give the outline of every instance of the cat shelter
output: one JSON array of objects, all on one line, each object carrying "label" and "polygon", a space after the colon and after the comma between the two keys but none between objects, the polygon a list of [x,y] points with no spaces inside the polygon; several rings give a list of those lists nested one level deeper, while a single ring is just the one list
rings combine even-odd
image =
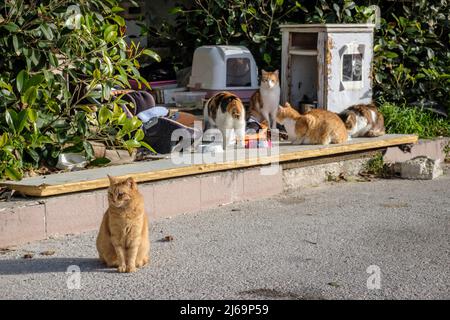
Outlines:
[{"label": "cat shelter", "polygon": [[321,108],[335,112],[339,112],[354,104],[370,103],[372,99],[372,69],[374,24],[287,24],[281,25],[282,39],[282,60],[281,97],[282,103],[289,102],[295,107],[302,109],[302,106]]},{"label": "cat shelter", "polygon": [[203,91],[207,92],[206,98],[210,97],[217,92],[226,90],[232,92],[237,95],[244,101],[248,101],[252,94],[259,88],[257,79],[258,71],[256,63],[250,51],[246,48],[242,46],[235,46],[216,45],[212,46],[202,46],[196,49],[193,56],[192,71],[188,86],[191,91]]}]

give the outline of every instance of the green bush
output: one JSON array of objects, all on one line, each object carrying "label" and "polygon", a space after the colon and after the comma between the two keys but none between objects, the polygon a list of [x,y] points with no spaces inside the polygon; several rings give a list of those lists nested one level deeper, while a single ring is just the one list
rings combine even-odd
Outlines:
[{"label": "green bush", "polygon": [[[117,0],[92,0],[76,2],[63,0],[2,0],[0,4],[0,178],[21,179],[24,170],[45,165],[54,166],[61,152],[84,151],[88,158],[92,159],[93,151],[88,139],[106,140],[112,145],[130,149],[141,145],[142,133],[139,129],[140,123],[137,118],[127,119],[123,111],[116,103],[111,101],[111,90],[115,85],[129,87],[128,77],[147,83],[138,72],[139,63],[137,59],[144,55],[159,58],[150,50],[142,50],[135,46],[127,47],[123,37],[125,22],[117,13],[121,11]],[[98,107],[86,103],[87,98],[97,98],[103,105],[98,115]]]},{"label": "green bush", "polygon": [[415,107],[410,107],[405,105],[400,106],[390,103],[385,103],[379,108],[385,119],[386,132],[392,134],[398,133],[405,134],[416,134],[421,138],[430,138],[440,136],[450,136],[450,119],[438,116],[434,113],[427,110]]},{"label": "green bush", "polygon": [[279,68],[281,61],[281,37],[279,25],[289,21],[300,23],[312,22],[317,23],[366,21],[373,12],[368,8],[356,5],[354,1],[347,0],[331,1],[322,0],[315,2],[303,0],[298,1],[292,0],[194,0],[192,5],[189,1],[181,1],[170,11],[175,17],[175,24],[167,22],[157,27],[152,26],[146,30],[151,42],[163,46],[172,48],[171,52],[177,52],[172,62],[178,67],[185,67],[191,64],[194,50],[200,45],[221,44],[244,45],[250,49],[259,67],[266,68]]},{"label": "green bush", "polygon": [[186,1],[180,1],[171,11],[175,16],[175,25],[165,21],[162,26],[149,28],[148,33],[152,42],[171,47],[171,52],[176,52],[173,62],[178,68],[190,66],[195,48],[207,44],[237,44],[247,46],[253,54],[260,68],[278,68],[281,64],[281,43],[279,25],[283,23],[355,23],[374,22],[374,9],[370,5],[379,5],[381,14],[381,26],[375,33],[375,53],[373,73],[375,98],[381,101],[391,101],[401,105],[405,104],[431,107],[446,112],[450,112],[450,42],[449,5],[448,0],[422,0],[400,1],[363,0],[359,1],[341,0],[294,1],[290,0],[232,0],[228,1],[204,0],[194,0],[192,4]]},{"label": "green bush", "polygon": [[406,2],[382,20],[381,28],[377,32],[374,49],[375,55],[374,61],[375,81],[375,96],[384,100],[401,104],[405,103],[429,107],[450,113],[450,45],[449,38],[450,28],[449,19],[450,14],[448,0],[427,1],[423,0],[416,1]]}]

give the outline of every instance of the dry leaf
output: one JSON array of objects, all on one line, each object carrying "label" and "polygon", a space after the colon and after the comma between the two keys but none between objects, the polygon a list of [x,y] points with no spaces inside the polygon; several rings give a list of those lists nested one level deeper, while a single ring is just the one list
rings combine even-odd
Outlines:
[{"label": "dry leaf", "polygon": [[169,235],[165,236],[162,240],[164,242],[169,242],[174,240],[173,236]]},{"label": "dry leaf", "polygon": [[40,253],[40,255],[49,256],[54,255],[55,253],[55,251],[53,250],[46,250],[48,251],[44,251]]},{"label": "dry leaf", "polygon": [[32,253],[27,253],[23,255],[23,259],[32,259],[34,256],[34,254]]}]

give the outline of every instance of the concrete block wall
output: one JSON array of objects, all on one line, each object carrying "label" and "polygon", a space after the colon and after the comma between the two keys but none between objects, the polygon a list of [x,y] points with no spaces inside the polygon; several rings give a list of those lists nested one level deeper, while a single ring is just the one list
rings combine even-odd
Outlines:
[{"label": "concrete block wall", "polygon": [[[238,201],[259,199],[277,195],[283,191],[281,167],[274,175],[262,175],[259,167],[249,169],[226,171],[140,184],[139,188],[145,199],[146,210],[151,220],[161,219],[178,215],[202,210]],[[43,239],[48,237],[74,233],[79,233],[98,229],[103,215],[108,206],[106,193],[105,189],[96,191],[77,193],[40,199],[35,199],[5,203],[0,207],[0,247],[5,247]]]}]

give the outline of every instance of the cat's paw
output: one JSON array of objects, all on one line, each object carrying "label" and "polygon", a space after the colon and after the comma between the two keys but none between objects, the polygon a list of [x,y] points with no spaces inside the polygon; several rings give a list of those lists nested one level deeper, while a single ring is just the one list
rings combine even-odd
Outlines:
[{"label": "cat's paw", "polygon": [[129,273],[136,272],[137,268],[134,266],[127,266],[126,268],[126,272]]},{"label": "cat's paw", "polygon": [[148,265],[149,259],[147,258],[143,258],[145,259],[140,260],[142,261],[136,262],[136,267],[139,268],[140,268],[146,265],[147,263]]},{"label": "cat's paw", "polygon": [[126,265],[120,265],[117,269],[117,270],[119,273],[123,273],[127,272],[127,268]]}]

